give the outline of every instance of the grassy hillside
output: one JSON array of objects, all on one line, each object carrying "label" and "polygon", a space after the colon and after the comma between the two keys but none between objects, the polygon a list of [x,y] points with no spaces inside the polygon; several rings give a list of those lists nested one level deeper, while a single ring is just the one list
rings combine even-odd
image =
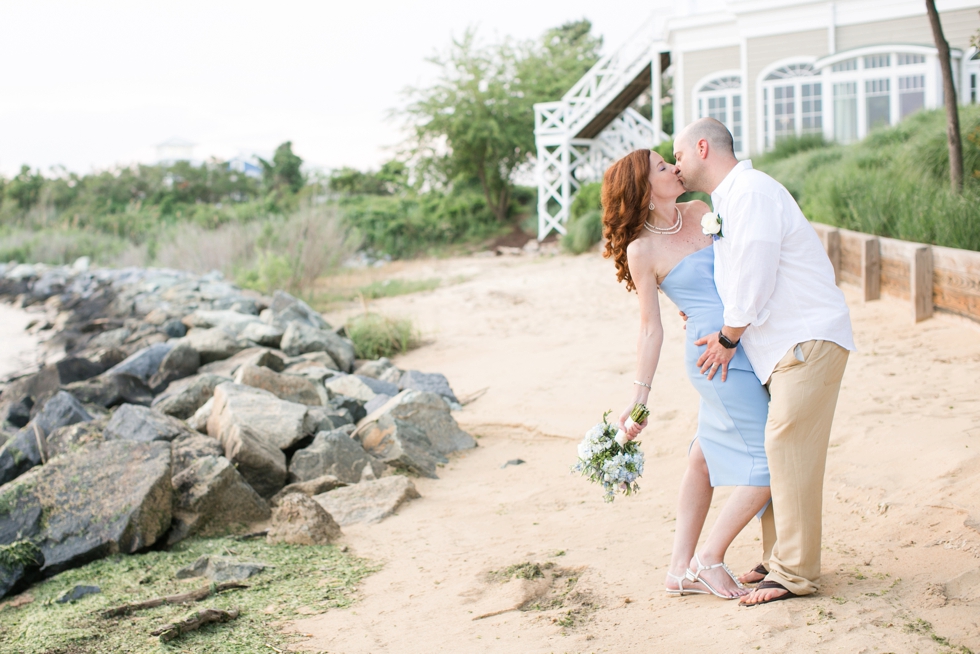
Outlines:
[{"label": "grassy hillside", "polygon": [[812,139],[791,139],[781,142],[776,150],[754,161],[754,165],[782,182],[798,200],[805,214],[812,220],[858,231],[918,242],[980,251],[980,106],[962,108],[960,118],[964,144],[965,187],[961,197],[950,193],[945,117],[942,111],[919,112],[896,126],[876,130],[861,142],[847,146],[827,145]]}]

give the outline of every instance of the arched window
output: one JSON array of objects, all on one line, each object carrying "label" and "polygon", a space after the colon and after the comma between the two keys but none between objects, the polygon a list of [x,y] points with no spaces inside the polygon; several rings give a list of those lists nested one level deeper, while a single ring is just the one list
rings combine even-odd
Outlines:
[{"label": "arched window", "polygon": [[[964,80],[966,88],[964,93],[961,93],[961,100],[963,103],[974,104],[980,103],[980,51],[976,51],[972,55],[968,57],[965,63],[965,69]],[[977,50],[975,48],[970,50]]]},{"label": "arched window", "polygon": [[715,118],[724,124],[732,134],[735,154],[743,153],[743,118],[744,104],[742,98],[742,87],[741,76],[732,74],[715,77],[698,87],[695,96],[698,118],[709,117]]},{"label": "arched window", "polygon": [[765,149],[771,149],[778,140],[787,136],[798,136],[806,134],[818,134],[823,132],[823,109],[822,84],[816,70],[810,63],[793,63],[778,68],[766,75],[762,82],[762,102],[764,145]]}]

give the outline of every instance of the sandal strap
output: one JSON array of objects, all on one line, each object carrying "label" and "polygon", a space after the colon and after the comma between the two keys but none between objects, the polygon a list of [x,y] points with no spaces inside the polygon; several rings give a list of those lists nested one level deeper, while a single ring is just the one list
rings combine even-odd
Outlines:
[{"label": "sandal strap", "polygon": [[700,574],[705,571],[720,568],[722,568],[736,584],[739,589],[745,588],[744,587],[724,561],[714,564],[706,566],[700,559],[698,553],[695,553],[695,562],[697,565],[697,570],[692,572],[688,569],[688,579],[692,581],[700,581]]}]

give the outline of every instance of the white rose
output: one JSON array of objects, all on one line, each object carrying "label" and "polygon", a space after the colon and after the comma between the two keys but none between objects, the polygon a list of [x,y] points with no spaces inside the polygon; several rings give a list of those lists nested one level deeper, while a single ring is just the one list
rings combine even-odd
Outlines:
[{"label": "white rose", "polygon": [[715,213],[711,212],[702,215],[701,222],[702,230],[705,235],[717,235],[721,230],[721,220]]}]

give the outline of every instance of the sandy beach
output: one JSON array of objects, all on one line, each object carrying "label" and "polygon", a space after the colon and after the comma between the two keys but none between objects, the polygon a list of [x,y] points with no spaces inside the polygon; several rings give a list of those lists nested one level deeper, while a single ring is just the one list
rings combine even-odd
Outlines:
[{"label": "sandy beach", "polygon": [[[448,652],[848,652],[980,652],[980,325],[946,315],[912,326],[906,302],[889,298],[862,304],[855,289],[846,288],[859,349],[849,361],[830,447],[825,491],[823,578],[818,596],[749,609],[707,595],[668,599],[662,587],[673,535],[676,494],[697,417],[698,398],[682,368],[684,331],[674,306],[661,296],[667,339],[651,397],[652,423],[641,439],[647,461],[639,495],[604,505],[600,490],[569,472],[580,436],[607,410],[621,411],[631,397],[638,315],[636,299],[615,283],[612,265],[595,253],[578,256],[504,256],[398,262],[369,274],[444,281],[436,290],[372,301],[367,309],[411,318],[421,330],[424,345],[396,359],[401,368],[445,373],[460,399],[478,397],[453,415],[479,441],[479,448],[453,457],[435,479],[416,479],[421,496],[379,524],[347,526],[340,544],[382,567],[364,582],[354,606],[282,625],[285,630],[306,635],[293,649],[334,654]],[[32,363],[36,342],[22,330],[32,316],[0,304],[0,373]],[[753,521],[731,547],[727,563],[738,572],[754,567],[760,556],[759,526]],[[543,572],[544,578],[506,581],[506,570],[521,566]],[[335,325],[360,308],[351,308],[325,315]],[[728,494],[718,489],[709,523]]]},{"label": "sandy beach", "polygon": [[[349,654],[388,652],[646,652],[668,651],[963,652],[980,646],[980,326],[946,315],[912,326],[906,302],[890,299],[863,304],[854,289],[846,289],[859,348],[847,368],[830,448],[825,493],[823,580],[819,596],[750,609],[711,597],[667,598],[662,588],[672,537],[677,489],[696,421],[698,399],[682,370],[682,323],[670,301],[662,297],[667,340],[652,395],[652,424],[642,438],[647,464],[640,495],[603,505],[599,490],[569,472],[578,438],[606,410],[621,411],[630,398],[638,317],[635,298],[616,285],[611,264],[593,253],[581,256],[472,258],[411,263],[401,269],[402,276],[459,281],[433,291],[372,302],[369,309],[414,319],[427,339],[426,345],[397,359],[398,366],[445,373],[460,397],[488,390],[455,416],[481,444],[440,470],[440,480],[417,480],[422,497],[380,524],[347,527],[343,544],[384,567],[366,581],[356,606],[296,622],[288,628],[310,636],[298,649]],[[751,523],[731,548],[727,562],[738,572],[759,562],[758,523]],[[524,563],[541,564],[545,580],[500,582],[489,573]],[[509,610],[537,596],[537,610]],[[728,493],[718,490],[709,522]],[[326,318],[339,323],[346,315],[340,311]],[[501,466],[518,457],[523,465]]]}]

